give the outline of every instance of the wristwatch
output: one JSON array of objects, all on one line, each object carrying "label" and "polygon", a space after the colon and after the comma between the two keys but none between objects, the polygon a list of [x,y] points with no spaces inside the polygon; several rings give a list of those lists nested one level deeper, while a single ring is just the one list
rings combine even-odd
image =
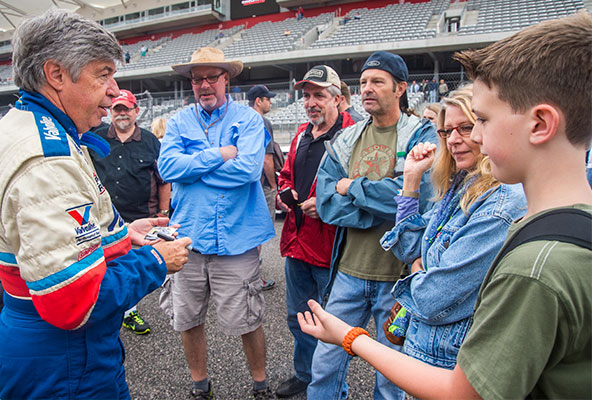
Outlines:
[{"label": "wristwatch", "polygon": [[168,209],[166,210],[161,210],[157,213],[164,215],[164,216],[168,216],[169,215],[169,211]]},{"label": "wristwatch", "polygon": [[399,190],[397,193],[398,196],[410,197],[411,198],[419,199],[420,195],[418,191]]}]

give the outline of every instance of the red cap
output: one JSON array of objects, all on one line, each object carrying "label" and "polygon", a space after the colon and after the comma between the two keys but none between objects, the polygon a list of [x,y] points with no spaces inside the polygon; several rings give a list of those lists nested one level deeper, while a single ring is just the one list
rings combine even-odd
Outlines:
[{"label": "red cap", "polygon": [[119,104],[122,104],[131,109],[137,107],[137,102],[136,98],[130,91],[126,90],[120,90],[120,92],[119,96],[115,98],[112,102],[112,108]]}]

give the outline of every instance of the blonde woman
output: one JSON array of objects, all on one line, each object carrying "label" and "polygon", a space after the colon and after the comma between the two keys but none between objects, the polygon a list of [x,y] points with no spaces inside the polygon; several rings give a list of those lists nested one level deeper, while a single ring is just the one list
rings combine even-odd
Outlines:
[{"label": "blonde woman", "polygon": [[150,129],[153,134],[160,140],[163,138],[166,131],[166,127],[167,119],[163,118],[157,118],[152,121],[152,123]]},{"label": "blonde woman", "polygon": [[[523,215],[527,208],[522,187],[501,184],[491,175],[488,158],[482,155],[479,148],[469,137],[476,119],[471,110],[472,84],[454,92],[443,100],[443,106],[438,118],[439,149],[433,144],[421,143],[412,149],[405,162],[403,191],[396,198],[398,205],[396,226],[381,239],[383,248],[392,250],[395,256],[409,264],[420,258],[421,262],[414,263],[410,276],[397,282],[392,293],[395,298],[406,311],[406,315],[400,312],[395,324],[401,330],[393,333],[397,336],[406,336],[403,347],[403,352],[426,363],[450,369],[454,368],[458,351],[469,328],[479,288],[491,263],[504,242],[508,228],[513,220]],[[419,183],[422,176],[430,167],[437,201],[432,209],[422,216],[418,211],[419,197]],[[397,322],[409,322],[406,330],[403,324]]]}]

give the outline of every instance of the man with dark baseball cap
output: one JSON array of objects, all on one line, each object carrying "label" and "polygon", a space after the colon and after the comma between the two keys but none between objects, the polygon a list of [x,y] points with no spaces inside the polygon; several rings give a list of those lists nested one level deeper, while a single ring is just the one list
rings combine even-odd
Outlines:
[{"label": "man with dark baseball cap", "polygon": [[247,98],[249,101],[253,101],[258,98],[267,98],[271,99],[277,95],[276,93],[272,92],[264,85],[256,85],[249,89],[247,93]]},{"label": "man with dark baseball cap", "polygon": [[[272,220],[275,220],[275,197],[277,193],[277,180],[274,159],[274,141],[273,128],[271,122],[264,115],[271,111],[272,99],[277,94],[272,92],[264,85],[254,85],[247,93],[247,98],[250,106],[262,116],[264,124],[264,130],[268,136],[265,140],[269,140],[266,146],[261,182],[269,212]],[[262,290],[270,290],[276,285],[274,280],[261,277],[262,285]],[[258,246],[259,252],[262,247]]]},{"label": "man with dark baseball cap", "polygon": [[[380,247],[379,238],[393,226],[396,216],[397,205],[394,198],[403,185],[402,172],[406,154],[418,141],[437,143],[435,126],[406,113],[407,66],[400,56],[381,51],[372,54],[364,64],[360,81],[363,108],[371,117],[345,129],[328,145],[327,154],[319,168],[317,182],[317,210],[323,222],[337,226],[331,261],[331,285],[326,309],[354,326],[366,326],[370,316],[374,316],[376,325],[380,326],[388,318],[393,301],[390,292],[394,284],[400,277],[404,264],[390,252],[386,252]],[[310,399],[342,399],[347,397],[346,371],[351,357],[339,347],[319,342],[314,353],[312,364],[312,378],[307,394]],[[402,395],[400,390],[377,372],[374,399],[395,399]],[[425,212],[431,193],[429,178],[423,177],[420,190],[420,210]],[[400,349],[388,341],[380,328],[377,333],[378,341],[392,348]]]}]

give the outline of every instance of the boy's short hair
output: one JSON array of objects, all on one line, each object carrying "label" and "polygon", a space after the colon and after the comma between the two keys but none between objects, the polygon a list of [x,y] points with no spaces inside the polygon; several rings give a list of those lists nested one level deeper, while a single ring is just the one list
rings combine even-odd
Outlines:
[{"label": "boy's short hair", "polygon": [[457,52],[454,56],[464,67],[469,77],[474,80],[481,80],[490,87],[495,86],[498,90],[500,99],[508,103],[514,111],[522,112],[536,104],[549,103],[560,109],[564,113],[566,121],[566,137],[573,146],[589,146],[592,138],[592,17],[585,12],[581,12],[575,15],[560,19],[550,20],[528,27],[513,35],[497,42],[483,49]]}]

